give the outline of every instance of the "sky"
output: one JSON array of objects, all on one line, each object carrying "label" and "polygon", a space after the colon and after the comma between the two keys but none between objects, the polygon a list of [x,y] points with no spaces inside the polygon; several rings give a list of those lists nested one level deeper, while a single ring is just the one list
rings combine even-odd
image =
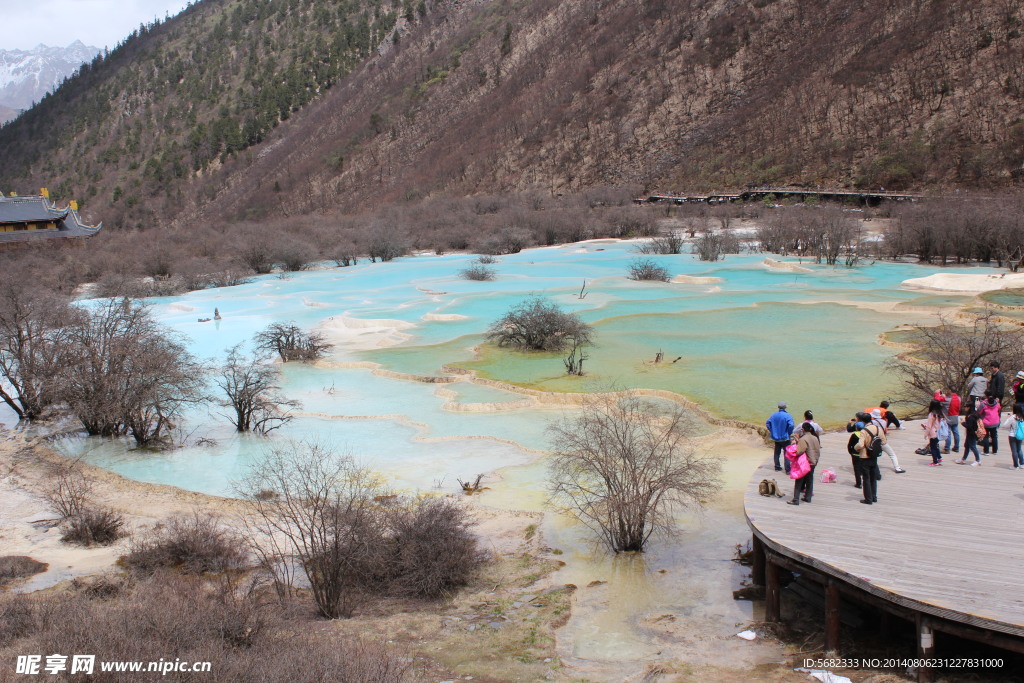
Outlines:
[{"label": "sky", "polygon": [[158,17],[163,20],[169,11],[171,17],[188,5],[188,0],[0,0],[0,50],[30,49],[41,43],[50,46],[64,47],[78,39],[90,46],[112,48],[142,23],[148,23]]}]

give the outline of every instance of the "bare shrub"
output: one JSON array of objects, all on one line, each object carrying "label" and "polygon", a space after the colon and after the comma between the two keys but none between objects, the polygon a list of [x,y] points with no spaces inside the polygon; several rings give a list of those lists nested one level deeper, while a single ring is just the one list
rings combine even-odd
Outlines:
[{"label": "bare shrub", "polygon": [[392,575],[390,590],[400,595],[424,598],[437,598],[451,594],[454,590],[466,584],[487,560],[487,554],[480,549],[471,529],[471,523],[464,508],[449,499],[419,498],[406,507],[396,508],[389,512],[391,558],[389,564]]},{"label": "bare shrub", "polygon": [[86,546],[99,545],[110,545],[125,535],[123,531],[124,521],[123,516],[108,508],[98,507],[90,507],[85,509],[77,515],[66,520],[66,527],[61,538],[64,542]]},{"label": "bare shrub", "polygon": [[308,579],[313,598],[321,615],[328,618],[350,617],[367,592],[385,578],[386,543],[381,508],[373,500],[386,493],[377,477],[357,466],[351,458],[332,454],[315,444],[290,444],[277,447],[248,475],[242,487],[242,494],[254,514],[248,525],[250,540],[266,569],[273,574],[280,594],[289,594],[292,580],[288,573],[297,565]]},{"label": "bare shrub", "polygon": [[721,459],[696,453],[687,443],[687,434],[691,431],[688,418],[680,409],[661,415],[634,396],[605,395],[592,400],[577,417],[549,427],[554,453],[550,467],[550,502],[556,508],[575,517],[592,530],[615,552],[643,551],[653,534],[672,534],[677,513],[681,507],[698,506],[720,490]]},{"label": "bare shrub", "polygon": [[629,266],[629,279],[637,281],[657,281],[668,282],[670,278],[669,271],[664,267],[659,265],[650,259],[634,259]]},{"label": "bare shrub", "polygon": [[407,253],[408,247],[402,234],[398,229],[381,225],[377,225],[372,228],[367,238],[366,251],[372,263],[379,259],[383,262],[390,261]]},{"label": "bare shrub", "polygon": [[528,233],[518,228],[505,228],[497,234],[488,236],[482,239],[475,250],[484,255],[504,255],[517,253],[531,244],[531,239]]},{"label": "bare shrub", "polygon": [[76,516],[88,507],[92,491],[92,484],[76,466],[71,465],[58,468],[54,474],[50,488],[44,493],[54,511],[64,520]]},{"label": "bare shrub", "polygon": [[467,280],[476,281],[491,281],[495,279],[496,271],[480,263],[474,263],[459,272],[460,277]]},{"label": "bare shrub", "polygon": [[256,234],[242,239],[241,245],[238,249],[236,256],[240,263],[257,274],[267,274],[272,271],[274,264],[274,250],[269,240],[261,234]]},{"label": "bare shrub", "polygon": [[559,351],[570,344],[583,345],[591,343],[592,337],[592,328],[581,320],[578,315],[564,312],[555,304],[543,298],[532,297],[516,305],[501,318],[490,325],[486,338],[500,346],[510,346],[525,350]]},{"label": "bare shrub", "polygon": [[497,259],[492,255],[484,254],[479,256],[476,260],[479,263],[485,265],[491,265],[497,263]]},{"label": "bare shrub", "polygon": [[285,272],[296,272],[304,270],[317,259],[317,253],[314,247],[307,243],[295,240],[287,240],[276,248],[276,260]]},{"label": "bare shrub", "polygon": [[[295,683],[317,683],[323,681],[355,681],[370,683],[400,683],[409,679],[412,668],[410,660],[398,657],[377,643],[348,638],[340,640],[333,634],[318,633],[292,621],[266,597],[258,585],[239,586],[229,582],[210,582],[163,573],[130,585],[102,601],[84,591],[59,597],[34,595],[0,599],[0,655],[11,662],[18,652],[100,652],[104,660],[213,662],[213,673],[199,674],[230,681],[291,681]],[[123,673],[100,673],[98,665],[92,679],[101,682],[126,680]]]},{"label": "bare shrub", "polygon": [[795,227],[781,214],[775,214],[765,223],[759,226],[756,231],[756,238],[761,251],[785,256],[798,247],[799,239]]},{"label": "bare shrub", "polygon": [[87,546],[96,545],[109,545],[123,536],[124,516],[109,509],[96,505],[91,499],[92,485],[77,466],[60,467],[55,473],[51,486],[44,494],[54,510],[61,518],[63,530],[61,541]]},{"label": "bare shrub", "polygon": [[248,274],[236,269],[230,268],[216,271],[209,274],[209,287],[225,287],[236,286],[248,283],[251,279]]},{"label": "bare shrub", "polygon": [[[650,210],[644,207],[623,207],[606,210],[604,218],[609,236],[618,237],[652,236],[657,234],[657,226]],[[657,252],[660,253],[679,253],[678,252]]]},{"label": "bare shrub", "polygon": [[636,246],[636,252],[643,254],[657,254],[664,255],[681,254],[684,241],[682,237],[674,232],[658,236],[642,242]]},{"label": "bare shrub", "polygon": [[30,557],[21,555],[23,556],[0,556],[0,587],[1,587],[13,580],[29,577],[42,572],[46,571],[49,565],[38,561]]},{"label": "bare shrub", "polygon": [[701,261],[716,261],[723,258],[725,254],[740,252],[739,241],[732,232],[708,229],[703,231],[694,243],[694,252]]},{"label": "bare shrub", "polygon": [[321,357],[332,347],[323,334],[317,331],[306,332],[293,323],[273,323],[253,337],[256,350],[275,353],[284,361],[308,361],[315,360]]},{"label": "bare shrub", "polygon": [[222,526],[218,518],[196,512],[190,517],[176,517],[154,528],[149,537],[133,542],[131,551],[121,559],[129,568],[149,574],[161,568],[174,568],[190,574],[215,573],[239,569],[244,566],[247,556],[245,541]]}]

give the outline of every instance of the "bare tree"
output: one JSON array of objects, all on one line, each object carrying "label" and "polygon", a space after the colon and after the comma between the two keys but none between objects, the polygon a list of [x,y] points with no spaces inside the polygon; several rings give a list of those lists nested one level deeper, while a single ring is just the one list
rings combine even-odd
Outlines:
[{"label": "bare tree", "polygon": [[496,343],[500,346],[510,346],[525,350],[559,351],[571,344],[582,346],[592,343],[592,328],[581,320],[578,315],[564,312],[555,304],[541,297],[532,297],[516,305],[500,319],[491,324],[488,330],[487,339]]},{"label": "bare tree", "polygon": [[57,401],[58,378],[68,365],[69,347],[67,326],[74,318],[65,298],[38,290],[21,277],[5,277],[0,282],[0,398],[13,409],[21,420],[34,420],[41,416],[46,409]]},{"label": "bare tree", "polygon": [[577,518],[596,533],[614,552],[643,551],[653,534],[674,532],[676,511],[681,507],[696,505],[716,494],[720,487],[721,459],[697,453],[685,442],[690,428],[688,417],[679,409],[658,416],[651,406],[631,394],[613,395],[595,397],[576,418],[568,419],[549,428],[554,452],[550,467],[550,503],[558,509]]},{"label": "bare tree", "polygon": [[984,313],[954,318],[939,314],[937,326],[918,325],[913,328],[914,351],[900,354],[887,361],[888,369],[894,373],[901,386],[899,399],[909,405],[926,408],[936,389],[951,389],[963,394],[974,367],[985,367],[993,361],[999,361],[1003,367],[1024,367],[1024,332],[1018,327],[1010,327],[1000,324],[993,313],[986,310]]},{"label": "bare tree", "polygon": [[184,344],[158,325],[146,309],[125,298],[108,302],[89,311],[78,324],[71,328],[70,343],[75,352],[72,364],[63,375],[62,396],[90,434],[106,436],[129,434],[141,445],[151,445],[161,442],[178,420],[184,406],[205,400],[202,378],[205,370],[191,355]]},{"label": "bare tree", "polygon": [[717,261],[729,253],[739,253],[740,249],[739,241],[733,233],[722,230],[717,232],[709,228],[702,231],[694,243],[694,250],[700,261]]},{"label": "bare tree", "polygon": [[306,332],[293,323],[273,323],[253,337],[256,350],[277,353],[283,362],[293,361],[309,361],[318,359],[332,347],[321,332],[315,331]]},{"label": "bare tree", "polygon": [[252,431],[264,435],[286,424],[292,419],[283,409],[299,406],[298,401],[290,400],[281,394],[277,385],[277,370],[260,358],[243,356],[240,344],[231,349],[218,377],[214,380],[228,399],[220,404],[233,409],[234,417],[227,417],[240,433]]},{"label": "bare tree", "polygon": [[316,444],[290,444],[274,448],[244,481],[241,493],[256,515],[249,532],[256,532],[255,544],[264,548],[275,547],[288,554],[263,553],[268,570],[279,571],[280,567],[294,564],[301,568],[309,582],[313,598],[320,613],[327,618],[350,617],[368,588],[381,580],[382,554],[386,553],[382,507],[373,500],[386,493],[376,476],[355,464],[352,458],[331,454]]}]

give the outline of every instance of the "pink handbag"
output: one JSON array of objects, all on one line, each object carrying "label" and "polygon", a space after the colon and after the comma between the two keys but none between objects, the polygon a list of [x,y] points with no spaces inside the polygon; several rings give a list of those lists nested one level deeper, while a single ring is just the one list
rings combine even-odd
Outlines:
[{"label": "pink handbag", "polygon": [[790,479],[798,479],[808,474],[811,470],[811,466],[805,454],[801,454],[793,463],[789,475]]}]

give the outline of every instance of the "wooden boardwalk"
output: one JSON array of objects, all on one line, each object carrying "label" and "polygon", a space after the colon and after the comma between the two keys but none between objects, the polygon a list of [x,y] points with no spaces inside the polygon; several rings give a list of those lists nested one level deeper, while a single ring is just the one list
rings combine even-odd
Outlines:
[{"label": "wooden boardwalk", "polygon": [[743,191],[694,195],[655,194],[635,199],[635,203],[671,203],[675,204],[696,203],[706,203],[713,204],[743,201],[761,201],[769,197],[777,199],[792,198],[802,201],[812,198],[830,201],[856,201],[862,204],[876,205],[884,200],[895,201],[917,201],[926,197],[923,195],[898,192],[795,188],[751,188]]},{"label": "wooden boardwalk", "polygon": [[[861,491],[854,488],[851,460],[846,451],[847,433],[825,434],[822,458],[817,468],[813,503],[794,506],[785,503],[792,498],[793,485],[784,472],[775,473],[771,457],[754,473],[745,493],[745,514],[762,558],[760,570],[764,576],[764,562],[814,574],[828,587],[860,594],[875,604],[918,621],[920,633],[922,616],[931,642],[929,623],[938,631],[956,632],[958,624],[979,640],[1016,650],[1024,633],[1024,470],[1013,471],[1006,434],[1000,434],[999,454],[984,456],[979,467],[955,464],[956,454],[945,455],[943,467],[928,467],[931,458],[913,454],[924,443],[919,423],[907,423],[904,431],[890,431],[890,441],[907,473],[896,474],[884,453],[878,461],[884,478],[879,484],[877,505],[860,505]],[[759,496],[758,483],[773,477],[787,494],[785,498]],[[777,578],[773,597],[773,567],[768,566],[768,611],[778,613]],[[838,483],[820,484],[820,472],[827,467],[837,471]],[[838,644],[838,622],[831,641]]]}]

